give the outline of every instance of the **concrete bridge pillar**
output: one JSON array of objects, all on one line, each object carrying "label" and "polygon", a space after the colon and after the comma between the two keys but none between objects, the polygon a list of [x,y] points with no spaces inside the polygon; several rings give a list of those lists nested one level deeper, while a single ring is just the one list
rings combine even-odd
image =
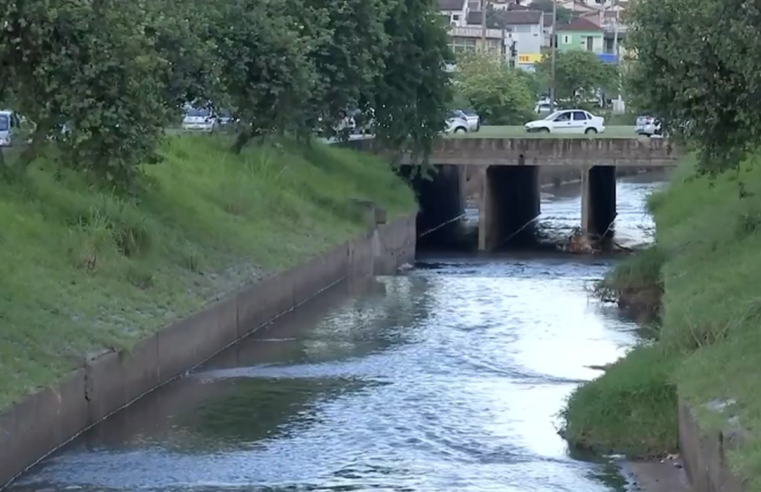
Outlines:
[{"label": "concrete bridge pillar", "polygon": [[436,165],[436,172],[430,177],[417,176],[411,177],[412,168],[408,166],[403,166],[400,173],[408,177],[418,198],[419,208],[416,225],[419,238],[417,242],[419,247],[445,248],[458,245],[460,238],[460,222],[457,218],[463,216],[465,205],[465,195],[464,190],[465,172],[462,166],[452,165]]},{"label": "concrete bridge pillar", "polygon": [[582,168],[581,175],[582,191],[581,195],[582,203],[582,220],[581,226],[584,233],[600,236],[604,234],[609,236],[612,232],[611,225],[617,216],[616,203],[616,166],[594,166],[590,168]]},{"label": "concrete bridge pillar", "polygon": [[509,242],[517,242],[529,237],[533,237],[533,228],[529,223],[539,215],[540,209],[539,168],[535,166],[490,166],[486,170],[483,182],[479,220],[479,250],[491,251]]}]

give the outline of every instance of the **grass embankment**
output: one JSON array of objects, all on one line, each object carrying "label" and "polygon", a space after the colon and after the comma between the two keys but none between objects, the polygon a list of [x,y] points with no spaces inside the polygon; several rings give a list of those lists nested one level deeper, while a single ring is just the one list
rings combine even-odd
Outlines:
[{"label": "grass embankment", "polygon": [[[653,345],[636,349],[600,378],[580,388],[571,398],[566,412],[568,437],[571,441],[602,451],[624,451],[635,457],[674,450],[676,443],[676,393],[696,405],[701,426],[706,429],[716,429],[734,416],[748,433],[747,441],[740,451],[730,454],[730,463],[752,482],[749,491],[761,488],[761,375],[761,199],[761,155],[741,164],[739,173],[732,171],[713,179],[695,176],[693,163],[686,162],[677,174],[668,190],[652,197],[650,204],[657,225],[656,256],[661,259],[658,278],[663,286],[661,326]],[[713,400],[736,400],[721,416],[701,406]],[[618,269],[621,281],[628,277]]]},{"label": "grass embankment", "polygon": [[244,150],[239,157],[228,152],[225,142],[209,136],[180,136],[169,138],[163,149],[164,163],[148,167],[143,192],[131,199],[93,190],[71,172],[57,178],[48,162],[36,163],[22,183],[0,184],[0,369],[0,410],[40,387],[49,386],[82,361],[83,354],[105,348],[126,348],[171,322],[269,272],[282,270],[366,230],[366,223],[352,199],[372,200],[387,209],[389,218],[415,210],[414,195],[386,164],[375,158],[316,143],[309,149],[288,141]]}]

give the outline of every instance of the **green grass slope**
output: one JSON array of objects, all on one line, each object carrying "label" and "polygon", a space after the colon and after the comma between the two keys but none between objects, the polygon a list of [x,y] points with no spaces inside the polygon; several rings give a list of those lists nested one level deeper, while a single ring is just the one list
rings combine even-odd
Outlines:
[{"label": "green grass slope", "polygon": [[84,354],[106,348],[125,348],[168,323],[201,308],[205,304],[270,272],[287,268],[366,230],[365,222],[351,199],[373,200],[387,209],[390,218],[415,211],[414,195],[383,161],[347,150],[315,143],[309,149],[288,141],[247,149],[239,156],[229,153],[225,142],[209,136],[178,136],[169,138],[162,151],[166,161],[148,168],[143,192],[129,199],[91,189],[74,174],[56,175],[44,162],[32,168],[23,183],[0,184],[0,375],[0,410],[40,387],[50,386],[82,360]]},{"label": "green grass slope", "polygon": [[[572,442],[603,450],[625,451],[634,456],[672,451],[676,445],[676,393],[699,408],[698,417],[703,429],[715,429],[734,421],[748,434],[741,450],[730,454],[730,463],[741,475],[751,481],[749,490],[761,489],[761,315],[761,156],[755,156],[740,165],[739,172],[731,171],[716,178],[696,177],[693,162],[685,162],[666,191],[652,197],[650,203],[657,225],[656,247],[662,260],[659,279],[663,287],[661,327],[655,344],[638,348],[598,379],[581,387],[571,396],[566,413],[566,433]],[[717,400],[734,401],[721,415],[705,409],[703,404]]]}]

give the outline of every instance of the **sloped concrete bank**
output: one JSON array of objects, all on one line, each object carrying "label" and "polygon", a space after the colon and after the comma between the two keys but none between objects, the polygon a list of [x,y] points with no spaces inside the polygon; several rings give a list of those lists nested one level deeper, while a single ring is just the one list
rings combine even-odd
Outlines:
[{"label": "sloped concrete bank", "polygon": [[[688,403],[682,400],[679,403],[679,445],[682,462],[693,492],[742,492],[749,490],[744,483],[730,468],[727,461],[727,454],[741,446],[744,440],[744,434],[732,417],[726,420],[725,424],[721,430],[705,431],[701,429],[695,416],[695,409]],[[706,406],[706,410],[721,414],[724,408],[731,405],[731,402],[713,402]]]},{"label": "sloped concrete bank", "polygon": [[367,233],[305,263],[246,287],[191,316],[166,327],[150,338],[141,342],[128,352],[108,352],[88,357],[78,369],[56,387],[42,390],[10,408],[0,415],[0,489],[28,468],[88,428],[143,396],[183,374],[269,322],[341,281],[362,276],[394,274],[403,263],[414,261],[416,235],[414,214],[376,227]]}]

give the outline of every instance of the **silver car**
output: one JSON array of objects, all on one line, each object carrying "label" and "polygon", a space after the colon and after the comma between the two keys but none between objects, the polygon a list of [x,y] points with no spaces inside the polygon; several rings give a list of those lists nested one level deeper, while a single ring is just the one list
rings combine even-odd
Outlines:
[{"label": "silver car", "polygon": [[480,118],[477,113],[473,111],[453,110],[452,115],[460,117],[465,119],[468,123],[468,131],[474,132],[478,132],[480,129]]},{"label": "silver car", "polygon": [[11,110],[0,110],[0,147],[6,147],[11,146],[14,134],[18,132],[20,125],[21,119],[18,114]]},{"label": "silver car", "polygon": [[216,119],[212,111],[207,108],[187,108],[184,115],[181,125],[183,130],[190,131],[196,131],[209,132],[213,131],[216,125]]},{"label": "silver car", "polygon": [[635,132],[637,135],[652,136],[661,134],[662,124],[660,118],[647,115],[641,115],[637,117],[635,124]]},{"label": "silver car", "polygon": [[445,132],[446,134],[457,133],[468,133],[470,125],[468,121],[465,117],[458,115],[452,111],[446,121],[446,127]]}]

